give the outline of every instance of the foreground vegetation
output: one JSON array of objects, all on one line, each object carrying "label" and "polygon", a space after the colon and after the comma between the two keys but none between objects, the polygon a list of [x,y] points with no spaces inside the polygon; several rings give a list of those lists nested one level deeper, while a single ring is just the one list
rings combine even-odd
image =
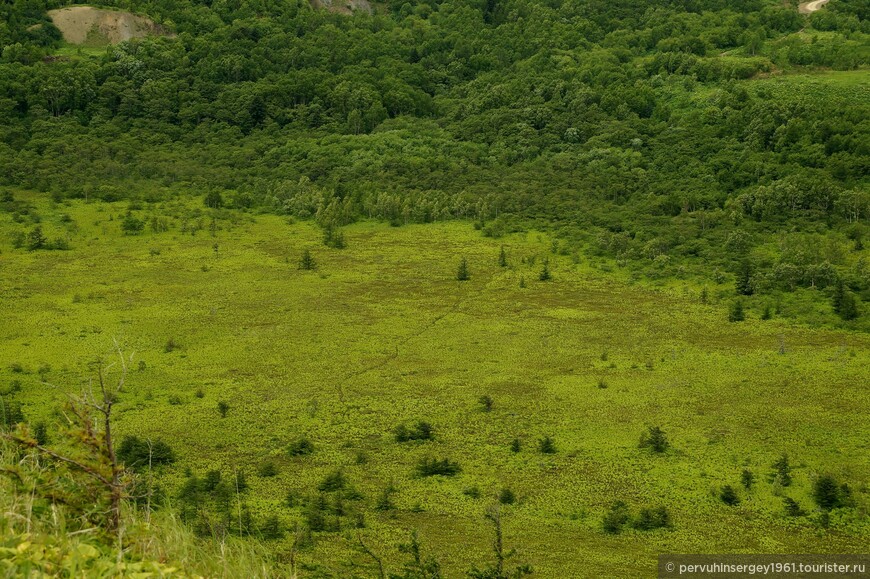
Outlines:
[{"label": "foreground vegetation", "polygon": [[[495,239],[484,237],[467,222],[396,227],[366,221],[344,228],[344,249],[325,247],[321,227],[280,217],[204,208],[201,202],[146,203],[132,213],[144,222],[165,218],[168,230],[129,235],[128,203],[54,202],[42,195],[16,192],[16,199],[32,203],[49,241],[69,231],[69,251],[29,251],[2,245],[2,376],[4,409],[18,404],[31,427],[44,422],[49,444],[59,442],[57,408],[95,374],[91,360],[111,354],[114,338],[134,362],[115,407],[116,437],[127,440],[125,459],[145,478],[141,440],[167,444],[171,453],[154,451],[155,504],[165,503],[203,537],[255,536],[268,544],[276,570],[286,569],[292,552],[303,576],[377,576],[377,566],[361,545],[381,559],[387,571],[396,574],[411,557],[399,549],[416,529],[424,558],[435,557],[445,577],[493,565],[491,509],[499,504],[505,549],[518,549],[508,568],[529,564],[540,577],[558,576],[580,568],[598,576],[652,575],[657,552],[670,551],[860,552],[870,535],[866,473],[868,340],[861,334],[801,327],[748,307],[745,322],[726,322],[734,286],[707,287],[688,284],[655,290],[610,270],[609,262],[558,255],[549,236],[531,230]],[[457,281],[462,257],[468,280]],[[545,260],[551,278],[541,282]],[[311,269],[301,266],[307,248]]]}]

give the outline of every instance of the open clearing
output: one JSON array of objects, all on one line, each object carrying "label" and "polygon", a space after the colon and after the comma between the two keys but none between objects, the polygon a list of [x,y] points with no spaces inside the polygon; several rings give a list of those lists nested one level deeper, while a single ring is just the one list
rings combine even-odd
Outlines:
[{"label": "open clearing", "polygon": [[48,11],[48,15],[55,25],[61,32],[65,41],[74,44],[116,44],[130,39],[154,35],[162,35],[166,33],[162,26],[156,24],[146,17],[122,11],[107,10],[86,6],[72,6]]},{"label": "open clearing", "polygon": [[[395,548],[416,527],[427,550],[438,555],[449,578],[489,559],[490,532],[482,516],[502,487],[514,490],[519,502],[504,508],[505,542],[542,577],[653,577],[658,552],[866,552],[870,531],[866,516],[870,467],[870,408],[867,391],[870,337],[790,326],[781,320],[760,321],[754,311],[744,323],[726,323],[727,302],[701,305],[696,287],[658,292],[631,285],[585,262],[550,253],[551,239],[534,232],[487,240],[465,222],[403,227],[363,222],[346,228],[347,249],[326,249],[314,225],[224,211],[214,236],[209,234],[208,214],[172,202],[135,212],[141,217],[164,215],[174,226],[166,233],[122,236],[119,226],[127,204],[52,204],[32,195],[48,238],[68,234],[72,250],[28,252],[10,247],[10,216],[0,216],[0,388],[19,380],[27,417],[43,418],[93,374],[87,363],[111,352],[114,338],[136,359],[118,414],[119,431],[168,440],[182,464],[163,480],[173,497],[188,465],[193,472],[245,470],[251,488],[246,498],[256,520],[276,512],[288,526],[303,515],[284,504],[288,491],[310,496],[325,475],[339,467],[364,497],[366,542],[395,570],[404,558]],[[773,461],[785,452],[793,459],[795,484],[784,492],[811,511],[810,486],[815,474],[829,471],[853,487],[858,508],[833,514],[830,529],[822,530],[813,517],[788,518],[766,477]],[[664,504],[673,516],[674,529],[606,535],[599,524],[606,507],[619,498],[633,509]],[[360,558],[353,532],[319,533],[315,545],[299,555],[313,569],[342,576],[343,561]],[[424,454],[456,460],[463,469],[457,477],[414,478],[413,467]],[[397,424],[420,419],[435,426],[434,442],[397,444],[391,434]],[[738,507],[727,507],[715,495],[724,483],[738,487],[744,467],[760,479]],[[659,424],[674,448],[661,457],[636,448],[642,431]],[[394,513],[374,511],[376,496],[391,482],[397,489]],[[284,449],[301,435],[314,442],[314,454],[290,458]],[[319,264],[317,272],[299,271],[296,261],[307,246]],[[279,466],[277,477],[258,478],[256,468],[270,456]],[[536,451],[538,438],[551,435],[559,452],[547,456]],[[455,281],[460,256],[468,258],[471,281]],[[537,281],[542,259],[549,256],[553,281]],[[194,236],[178,232],[181,221],[206,223]],[[486,393],[494,399],[492,412],[482,412],[477,399]],[[505,245],[511,267],[498,267],[499,246]],[[230,404],[225,419],[216,411],[219,400]],[[515,436],[522,441],[521,453],[508,449]],[[479,499],[462,492],[476,485]],[[165,352],[170,338],[180,347]]]}]

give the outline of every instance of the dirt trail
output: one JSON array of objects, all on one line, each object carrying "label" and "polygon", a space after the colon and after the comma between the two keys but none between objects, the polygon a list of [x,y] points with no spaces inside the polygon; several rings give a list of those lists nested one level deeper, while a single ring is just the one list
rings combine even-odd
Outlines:
[{"label": "dirt trail", "polygon": [[165,35],[166,31],[162,27],[146,17],[133,14],[128,12],[104,10],[86,6],[73,6],[49,11],[48,14],[67,42],[74,44],[94,43],[99,44],[114,44],[131,39],[152,35]]},{"label": "dirt trail", "polygon": [[805,14],[814,12],[818,10],[824,6],[829,0],[812,0],[812,1],[799,4],[799,12]]}]

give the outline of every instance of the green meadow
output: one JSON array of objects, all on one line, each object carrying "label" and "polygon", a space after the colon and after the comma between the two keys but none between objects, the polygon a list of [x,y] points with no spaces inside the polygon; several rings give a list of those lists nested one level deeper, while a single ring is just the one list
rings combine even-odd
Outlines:
[{"label": "green meadow", "polygon": [[[205,210],[195,201],[148,204],[133,213],[144,221],[161,220],[167,231],[121,234],[128,203],[51,202],[45,195],[15,193],[34,204],[47,238],[67,237],[69,251],[30,251],[12,246],[10,215],[0,217],[0,393],[22,400],[28,421],[56,420],[55,409],[94,378],[94,360],[115,361],[115,343],[132,362],[115,416],[118,433],[169,442],[178,460],[157,475],[168,500],[174,506],[189,474],[243,472],[250,488],[234,497],[234,509],[245,504],[256,524],[275,514],[284,530],[300,522],[326,476],[339,470],[356,492],[338,529],[312,533],[297,552],[306,576],[375,576],[371,561],[359,548],[358,536],[395,573],[407,557],[396,548],[416,528],[425,552],[437,557],[447,578],[491,561],[492,528],[483,516],[506,488],[517,500],[501,507],[505,545],[516,550],[510,564],[529,563],[538,577],[654,577],[657,554],[671,552],[860,553],[869,545],[870,338],[863,334],[807,328],[750,311],[745,322],[727,322],[730,299],[702,301],[699,286],[645,287],[597,262],[554,253],[551,237],[535,230],[487,239],[467,221],[401,226],[365,221],[344,228],[346,249],[324,247],[321,229],[309,222],[224,210]],[[617,499],[632,509],[665,506],[672,522],[671,528],[606,534],[601,519]],[[812,482],[825,472],[850,485],[855,507],[834,510],[824,522],[811,497]],[[456,476],[417,477],[415,467],[422,457],[448,458],[462,469]],[[420,421],[433,425],[434,439],[397,443],[394,429]],[[785,489],[767,482],[772,463],[785,453],[791,461],[794,483]],[[661,455],[638,447],[642,433],[655,425],[665,431],[671,447]],[[265,541],[280,563],[291,549],[293,533]],[[736,488],[741,502],[729,507],[718,497],[723,484]],[[292,456],[287,447],[302,438],[312,443],[313,453]],[[791,496],[807,514],[785,516],[782,497]],[[376,509],[378,497],[392,485],[391,508]],[[309,248],[317,269],[300,270],[299,259]],[[457,282],[457,264],[465,257],[471,279]],[[749,491],[740,485],[744,468],[757,477]],[[555,442],[555,454],[538,452],[544,436]],[[553,279],[539,281],[545,259]],[[264,463],[275,465],[271,476],[261,476]],[[491,396],[490,412],[478,401]],[[498,264],[504,246],[508,267]]]}]

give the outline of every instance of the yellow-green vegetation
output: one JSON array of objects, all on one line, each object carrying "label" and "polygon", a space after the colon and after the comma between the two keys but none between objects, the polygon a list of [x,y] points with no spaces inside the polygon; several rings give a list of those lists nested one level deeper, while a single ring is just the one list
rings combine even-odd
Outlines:
[{"label": "yellow-green vegetation", "polygon": [[[66,238],[71,249],[60,251],[14,249],[9,237],[18,228],[5,214],[0,221],[0,385],[5,400],[18,400],[29,423],[55,423],[53,410],[93,375],[93,359],[112,353],[114,340],[134,361],[116,408],[116,434],[168,442],[177,460],[156,473],[173,512],[181,512],[199,532],[216,532],[214,505],[182,491],[214,470],[234,485],[228,529],[262,536],[279,569],[288,569],[288,553],[298,557],[300,576],[374,576],[373,559],[361,551],[360,540],[395,573],[409,557],[397,549],[416,528],[425,553],[437,557],[445,577],[456,577],[491,560],[492,527],[483,515],[500,500],[505,546],[518,549],[510,564],[530,563],[537,576],[653,577],[660,552],[862,552],[870,539],[868,473],[870,338],[862,334],[797,326],[748,308],[745,322],[727,322],[732,301],[693,285],[654,291],[601,268],[600,262],[555,253],[551,237],[532,230],[489,239],[464,221],[401,227],[364,221],[343,228],[345,249],[324,247],[322,231],[310,222],[203,207],[198,200],[135,205],[130,215],[145,226],[138,235],[128,219],[128,203],[49,202],[47,196],[14,192],[34,204],[46,239]],[[636,524],[642,509],[666,508],[670,525],[649,531],[618,524],[609,534],[601,523],[615,501],[623,501]],[[851,489],[839,508],[817,509],[812,486],[827,473]],[[427,457],[459,466],[454,476],[420,476],[420,462]],[[770,476],[781,456],[788,455],[792,483]],[[321,500],[324,531],[292,532],[311,526]],[[30,539],[19,533],[3,547],[18,552]],[[794,499],[804,514],[788,516],[783,498]],[[457,268],[464,257],[469,280],[457,281]],[[312,269],[299,268],[304,250],[309,249]],[[187,561],[174,550],[163,561]],[[541,282],[545,260],[552,279]],[[220,574],[193,566],[190,573]],[[250,488],[238,488],[238,472]],[[649,433],[658,426],[664,442]],[[755,478],[747,490],[745,470]],[[265,525],[277,515],[277,530]]]}]

